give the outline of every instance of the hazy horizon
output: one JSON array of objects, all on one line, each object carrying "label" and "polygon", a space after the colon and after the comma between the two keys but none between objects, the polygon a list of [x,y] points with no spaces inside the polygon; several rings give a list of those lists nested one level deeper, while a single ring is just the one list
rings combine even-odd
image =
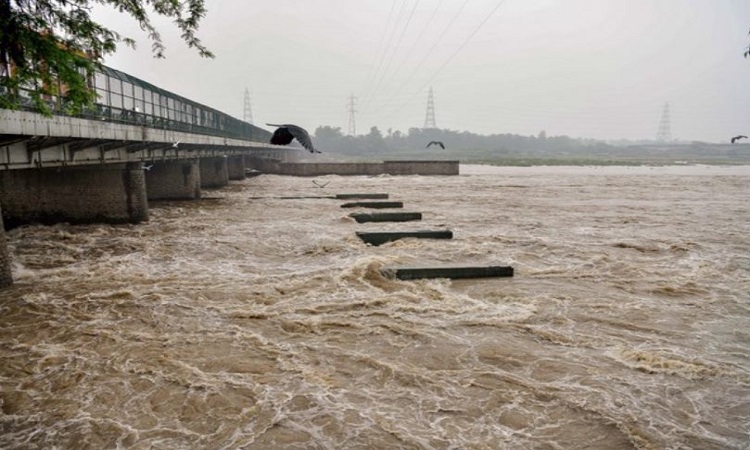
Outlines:
[{"label": "hazy horizon", "polygon": [[176,26],[151,14],[167,46],[165,60],[152,59],[150,42],[129,16],[99,8],[97,19],[139,42],[136,51],[123,46],[104,63],[168,90],[242,119],[245,88],[251,92],[254,123],[295,123],[313,132],[318,126],[333,126],[349,132],[348,102],[350,95],[356,96],[356,134],[366,134],[373,125],[385,133],[390,128],[401,131],[424,126],[429,87],[434,91],[435,123],[438,128],[482,134],[505,133],[531,135],[540,133],[607,140],[656,138],[664,104],[670,103],[671,136],[675,139],[725,142],[735,134],[750,134],[750,61],[741,56],[750,39],[750,2],[742,0],[596,0],[481,1],[455,0],[376,2],[265,0],[245,2],[226,0],[206,4],[207,12],[197,35],[217,57],[205,60],[181,41]]}]

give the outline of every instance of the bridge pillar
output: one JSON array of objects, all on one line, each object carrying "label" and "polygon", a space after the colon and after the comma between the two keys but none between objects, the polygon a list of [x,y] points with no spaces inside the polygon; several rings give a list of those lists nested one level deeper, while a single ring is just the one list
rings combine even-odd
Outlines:
[{"label": "bridge pillar", "polygon": [[79,223],[138,223],[149,219],[144,172],[141,162],[51,168],[8,170],[0,170],[0,202],[3,206],[2,214],[7,226],[12,227],[28,223],[44,223],[49,224],[62,222]]},{"label": "bridge pillar", "polygon": [[228,176],[230,180],[241,180],[245,179],[245,159],[244,155],[232,155],[227,158],[228,172]]},{"label": "bridge pillar", "polygon": [[250,157],[245,158],[246,169],[254,169],[264,173],[279,173],[279,166],[282,160],[263,157],[250,156]]},{"label": "bridge pillar", "polygon": [[201,181],[199,164],[197,160],[192,161],[174,161],[154,162],[149,169],[145,171],[145,177],[147,197],[150,200],[173,199],[199,199],[201,196]]},{"label": "bridge pillar", "polygon": [[2,219],[2,211],[0,208],[0,288],[10,286],[12,283],[12,276],[11,272],[10,261]]},{"label": "bridge pillar", "polygon": [[215,188],[227,186],[229,183],[228,166],[227,162],[228,158],[224,156],[216,157],[200,158],[200,180],[202,188]]}]

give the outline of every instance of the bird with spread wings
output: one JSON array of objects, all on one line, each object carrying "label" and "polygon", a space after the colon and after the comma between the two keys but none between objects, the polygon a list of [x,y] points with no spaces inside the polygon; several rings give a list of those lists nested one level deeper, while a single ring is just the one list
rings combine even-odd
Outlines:
[{"label": "bird with spread wings", "polygon": [[443,149],[445,149],[443,142],[439,141],[432,141],[428,143],[428,145],[424,148],[428,148],[433,145],[437,145],[441,147]]},{"label": "bird with spread wings", "polygon": [[294,138],[305,148],[311,153],[322,153],[314,148],[312,141],[307,131],[299,126],[288,124],[279,125],[275,124],[266,124],[269,126],[277,127],[271,138],[270,143],[276,145],[288,145]]}]

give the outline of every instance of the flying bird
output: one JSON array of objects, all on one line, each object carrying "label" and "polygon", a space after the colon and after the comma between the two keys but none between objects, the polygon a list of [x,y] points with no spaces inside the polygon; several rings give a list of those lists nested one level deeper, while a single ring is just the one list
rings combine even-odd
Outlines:
[{"label": "flying bird", "polygon": [[278,127],[271,137],[270,143],[276,145],[288,145],[294,138],[305,148],[311,153],[322,153],[315,149],[313,145],[310,137],[307,131],[299,126],[288,124],[279,125],[266,123],[266,125],[271,126]]},{"label": "flying bird", "polygon": [[743,138],[747,138],[748,137],[743,135],[739,135],[731,138],[731,143],[734,144],[735,142],[736,141]]},{"label": "flying bird", "polygon": [[445,148],[444,144],[440,141],[432,141],[425,147],[428,148],[433,145],[439,145],[442,149],[446,149]]},{"label": "flying bird", "polygon": [[178,142],[174,142],[172,145],[173,148],[178,148],[178,147],[180,143],[179,140]]},{"label": "flying bird", "polygon": [[147,166],[145,165],[143,165],[143,169],[147,171],[149,171],[153,166],[153,164]]},{"label": "flying bird", "polygon": [[312,180],[312,183],[321,188],[323,188],[329,184],[331,182],[329,181],[325,183],[319,183],[315,181],[317,180]]}]

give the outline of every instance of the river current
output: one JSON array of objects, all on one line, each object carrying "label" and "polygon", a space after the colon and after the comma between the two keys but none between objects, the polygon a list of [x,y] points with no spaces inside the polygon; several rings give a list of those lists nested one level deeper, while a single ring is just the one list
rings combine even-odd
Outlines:
[{"label": "river current", "polygon": [[[326,176],[312,179],[264,175],[205,192],[202,200],[151,203],[149,221],[138,225],[26,226],[7,232],[15,285],[0,292],[0,449],[750,449],[750,167],[683,166],[661,167],[497,167],[462,165],[460,176]],[[357,224],[332,194],[380,192],[404,203],[403,211],[423,212],[422,222]],[[453,264],[510,265],[516,270],[513,278],[401,281],[382,276],[385,267]],[[452,229],[453,240],[402,240],[375,247],[362,243],[355,231]]]}]

